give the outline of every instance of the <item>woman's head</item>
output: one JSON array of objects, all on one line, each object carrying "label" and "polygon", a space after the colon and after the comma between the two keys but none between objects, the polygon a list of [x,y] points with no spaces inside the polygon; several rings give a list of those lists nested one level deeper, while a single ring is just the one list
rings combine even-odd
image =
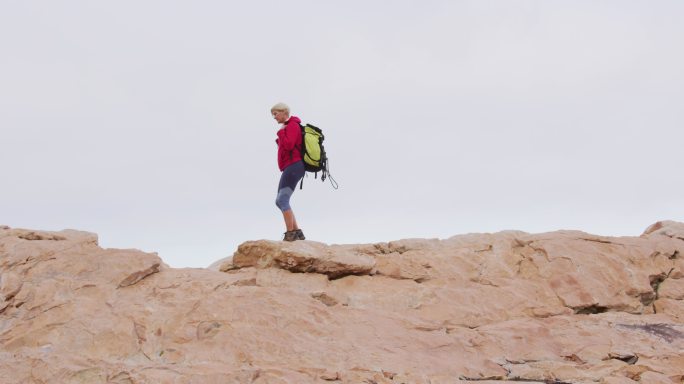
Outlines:
[{"label": "woman's head", "polygon": [[282,103],[278,103],[271,108],[271,113],[273,117],[277,122],[281,124],[286,122],[289,119],[290,111],[289,107],[285,104],[281,102]]}]

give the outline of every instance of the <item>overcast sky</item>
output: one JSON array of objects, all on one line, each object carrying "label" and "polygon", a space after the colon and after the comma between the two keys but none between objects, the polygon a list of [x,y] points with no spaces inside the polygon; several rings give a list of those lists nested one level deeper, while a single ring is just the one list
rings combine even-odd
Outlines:
[{"label": "overcast sky", "polygon": [[274,203],[279,176],[274,139],[278,128],[268,109],[279,100],[289,104],[295,115],[324,129],[332,174],[341,186],[337,191],[310,176],[292,198],[292,207],[308,239],[331,243],[367,243],[413,237],[444,238],[463,233],[517,229],[533,233],[574,228],[601,235],[638,236],[651,223],[664,219],[684,221],[684,1],[519,0],[327,1],[56,1],[0,0],[0,225],[45,230],[78,229],[98,233],[101,246],[157,252],[172,267],[203,267],[232,254],[241,241],[282,238],[283,218]]}]

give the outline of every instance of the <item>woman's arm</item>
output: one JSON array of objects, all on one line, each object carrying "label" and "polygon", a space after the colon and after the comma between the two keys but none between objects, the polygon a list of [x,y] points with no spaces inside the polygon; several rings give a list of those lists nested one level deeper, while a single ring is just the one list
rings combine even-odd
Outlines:
[{"label": "woman's arm", "polygon": [[301,135],[301,130],[298,124],[294,122],[291,122],[286,125],[286,127],[278,131],[278,144],[286,150],[290,151],[294,149],[297,142],[298,136]]}]

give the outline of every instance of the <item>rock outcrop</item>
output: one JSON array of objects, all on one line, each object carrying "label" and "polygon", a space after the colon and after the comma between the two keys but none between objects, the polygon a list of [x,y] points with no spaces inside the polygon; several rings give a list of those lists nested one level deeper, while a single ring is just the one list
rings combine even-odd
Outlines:
[{"label": "rock outcrop", "polygon": [[94,234],[75,231],[47,232],[0,227],[0,383],[492,383],[506,381],[549,383],[684,383],[684,224],[669,221],[653,224],[639,237],[601,237],[573,230],[531,235],[520,231],[461,235],[445,239],[411,239],[367,245],[328,245],[311,241],[287,243],[262,240],[243,243],[232,257],[216,262],[208,269],[176,269],[167,267],[157,255],[134,250],[101,249]]}]

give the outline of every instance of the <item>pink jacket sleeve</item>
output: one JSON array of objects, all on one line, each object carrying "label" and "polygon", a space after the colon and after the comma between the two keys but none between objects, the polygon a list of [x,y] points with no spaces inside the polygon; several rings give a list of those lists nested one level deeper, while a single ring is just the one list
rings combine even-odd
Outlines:
[{"label": "pink jacket sleeve", "polygon": [[294,149],[298,138],[301,134],[301,130],[298,124],[294,122],[289,122],[285,128],[280,130],[277,132],[278,140],[278,144],[285,150],[290,151]]}]

